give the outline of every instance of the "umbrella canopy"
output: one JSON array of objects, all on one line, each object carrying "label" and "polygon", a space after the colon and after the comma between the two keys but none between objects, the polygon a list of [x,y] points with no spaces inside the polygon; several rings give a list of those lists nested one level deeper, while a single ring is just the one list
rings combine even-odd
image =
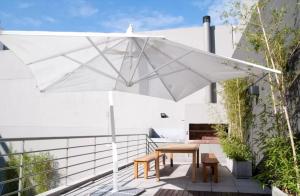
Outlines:
[{"label": "umbrella canopy", "polygon": [[41,91],[58,91],[62,92],[71,91],[87,91],[94,90],[109,91],[114,90],[152,96],[177,101],[189,95],[211,83],[251,75],[260,75],[266,72],[279,72],[259,65],[210,53],[171,41],[163,37],[138,34],[133,33],[129,31],[126,33],[78,33],[56,32],[36,32],[2,31],[0,34],[0,41],[10,48],[32,71],[37,81],[37,85]]}]

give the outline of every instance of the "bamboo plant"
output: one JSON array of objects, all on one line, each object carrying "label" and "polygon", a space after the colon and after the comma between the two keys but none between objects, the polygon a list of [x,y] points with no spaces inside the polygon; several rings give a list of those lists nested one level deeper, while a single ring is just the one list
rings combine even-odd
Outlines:
[{"label": "bamboo plant", "polygon": [[[287,70],[288,61],[300,46],[300,31],[296,25],[286,25],[285,22],[289,20],[286,9],[284,5],[280,7],[273,7],[274,2],[270,0],[261,0],[251,6],[241,3],[241,1],[234,1],[229,11],[223,13],[224,21],[234,21],[230,18],[240,21],[240,26],[235,30],[243,30],[247,43],[243,46],[237,46],[255,53],[264,58],[266,66],[271,68],[280,70],[283,74],[269,74],[266,81],[270,88],[271,112],[265,109],[264,114],[268,119],[261,118],[260,121],[263,121],[271,123],[271,126],[261,126],[261,132],[269,134],[259,134],[260,138],[261,146],[267,156],[267,162],[271,160],[274,155],[271,149],[275,150],[272,139],[279,138],[283,138],[288,135],[290,147],[285,147],[291,151],[292,163],[293,166],[289,173],[293,179],[290,183],[295,182],[296,188],[291,191],[296,194],[299,193],[300,186],[299,167],[299,150],[295,143],[294,132],[291,125],[289,113],[287,107],[286,95],[291,81],[293,81],[295,74]],[[286,189],[294,186],[284,185],[282,183],[279,185],[286,186],[281,188]],[[269,177],[275,178],[273,173]],[[278,177],[278,181],[283,180]],[[270,180],[276,185],[275,181]],[[279,145],[277,148],[283,148]],[[266,173],[272,171],[263,171]],[[249,59],[254,61],[256,59]]]}]

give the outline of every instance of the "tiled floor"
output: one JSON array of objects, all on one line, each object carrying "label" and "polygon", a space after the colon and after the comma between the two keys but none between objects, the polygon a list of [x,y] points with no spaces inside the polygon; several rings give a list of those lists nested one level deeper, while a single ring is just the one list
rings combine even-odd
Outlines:
[{"label": "tiled floor", "polygon": [[[202,167],[198,168],[197,175],[197,181],[194,183],[191,182],[191,169],[190,164],[187,163],[175,164],[173,168],[167,165],[163,168],[161,165],[161,179],[158,183],[154,174],[154,169],[152,166],[148,179],[143,179],[143,172],[141,167],[140,172],[140,177],[137,179],[133,179],[133,168],[129,167],[119,172],[119,177],[120,175],[119,184],[123,187],[132,187],[136,188],[145,189],[145,192],[141,195],[146,196],[154,195],[160,189],[186,190],[197,191],[215,192],[246,193],[251,193],[260,194],[265,193],[270,194],[270,190],[268,189],[263,190],[257,182],[251,179],[236,179],[229,172],[226,167],[220,166],[219,169],[219,182],[217,183],[211,182],[211,179],[206,183],[202,181]],[[71,193],[65,195],[88,195],[96,190],[102,185],[111,183],[111,176],[107,176],[107,177],[83,187],[79,188]]]}]

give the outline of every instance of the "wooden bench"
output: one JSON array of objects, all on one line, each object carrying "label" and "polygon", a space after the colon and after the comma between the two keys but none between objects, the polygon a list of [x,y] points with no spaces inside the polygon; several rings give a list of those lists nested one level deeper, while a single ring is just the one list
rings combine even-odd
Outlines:
[{"label": "wooden bench", "polygon": [[203,167],[203,181],[206,182],[207,182],[207,168],[205,167],[211,167],[212,171],[213,178],[216,183],[218,182],[218,164],[219,162],[216,157],[213,153],[201,153],[201,160]]},{"label": "wooden bench", "polygon": [[[138,178],[138,164],[140,164],[140,163],[144,165],[144,178],[147,179],[148,177],[148,172],[150,169],[149,165],[151,161],[154,161],[156,157],[156,154],[155,153],[151,153],[151,154],[146,155],[142,157],[138,158],[134,160],[134,178]],[[162,157],[163,159],[163,165],[165,165],[165,155],[160,153],[159,158]]]}]

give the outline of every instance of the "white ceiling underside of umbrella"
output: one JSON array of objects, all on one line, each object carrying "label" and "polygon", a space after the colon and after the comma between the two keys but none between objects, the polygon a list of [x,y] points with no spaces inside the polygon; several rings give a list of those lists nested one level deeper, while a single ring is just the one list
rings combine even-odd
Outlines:
[{"label": "white ceiling underside of umbrella", "polygon": [[230,58],[223,57],[173,42],[164,38],[155,36],[149,37],[144,35],[81,33],[75,33],[71,34],[63,33],[33,33],[11,32],[0,32],[0,41],[9,47],[24,63],[30,67],[37,81],[38,86],[41,91],[59,91],[63,92],[68,91],[92,91],[96,90],[107,91],[115,90],[158,97],[177,101],[214,82],[222,81],[234,78],[252,75],[260,76],[264,73],[269,72],[279,72],[262,66]]}]

